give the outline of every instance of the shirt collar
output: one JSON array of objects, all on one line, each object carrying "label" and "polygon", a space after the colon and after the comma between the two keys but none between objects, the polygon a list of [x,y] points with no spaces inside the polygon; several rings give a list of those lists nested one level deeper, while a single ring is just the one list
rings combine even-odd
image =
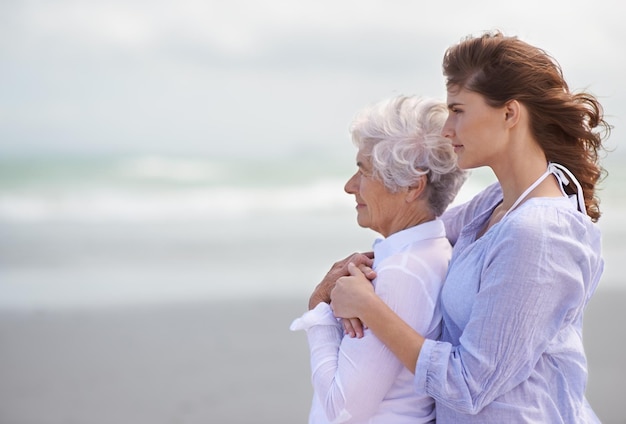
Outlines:
[{"label": "shirt collar", "polygon": [[381,261],[403,249],[408,245],[423,240],[446,237],[445,228],[443,223],[439,218],[420,224],[395,233],[386,238],[380,238],[376,239],[373,245],[374,255],[374,267]]}]

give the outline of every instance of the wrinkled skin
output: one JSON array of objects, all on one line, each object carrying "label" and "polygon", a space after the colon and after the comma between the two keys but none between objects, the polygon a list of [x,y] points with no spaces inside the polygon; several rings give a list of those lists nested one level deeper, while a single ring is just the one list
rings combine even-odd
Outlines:
[{"label": "wrinkled skin", "polygon": [[[342,277],[350,276],[348,265],[351,263],[358,267],[365,276],[370,280],[374,279],[376,275],[372,269],[373,261],[373,252],[368,252],[364,253],[355,253],[333,264],[331,268],[314,290],[309,299],[309,310],[314,308],[319,302],[331,303],[331,293],[338,279]],[[342,319],[342,323],[346,334],[352,337],[363,337],[363,326],[360,320],[353,318],[351,319]]]}]

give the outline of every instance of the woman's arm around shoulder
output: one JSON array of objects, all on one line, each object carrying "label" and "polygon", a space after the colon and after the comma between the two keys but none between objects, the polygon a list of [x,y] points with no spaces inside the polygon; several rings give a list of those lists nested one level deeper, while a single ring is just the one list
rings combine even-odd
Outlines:
[{"label": "woman's arm around shoulder", "polygon": [[373,286],[361,271],[351,263],[348,268],[351,276],[340,278],[331,293],[331,305],[336,316],[347,318],[358,318],[390,349],[406,368],[414,372],[417,359],[425,338],[417,332],[391,309],[375,292]]}]

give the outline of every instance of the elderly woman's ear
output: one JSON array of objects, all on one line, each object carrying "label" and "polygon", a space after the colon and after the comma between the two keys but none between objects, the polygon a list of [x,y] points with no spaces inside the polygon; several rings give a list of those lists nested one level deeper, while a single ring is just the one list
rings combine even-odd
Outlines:
[{"label": "elderly woman's ear", "polygon": [[410,186],[407,189],[407,196],[406,198],[407,202],[412,202],[419,198],[426,190],[427,182],[427,175],[423,175]]}]

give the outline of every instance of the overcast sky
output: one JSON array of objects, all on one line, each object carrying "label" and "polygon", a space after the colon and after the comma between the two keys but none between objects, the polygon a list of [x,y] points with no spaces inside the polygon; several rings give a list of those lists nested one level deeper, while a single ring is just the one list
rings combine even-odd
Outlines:
[{"label": "overcast sky", "polygon": [[440,64],[444,50],[467,34],[497,27],[545,49],[558,59],[572,88],[586,88],[600,97],[614,126],[613,142],[622,137],[626,99],[626,30],[624,8],[618,0],[527,1],[523,2],[488,1],[298,0],[175,0],[40,1],[4,0],[0,1],[0,155],[32,153],[81,154],[88,153],[217,154],[232,153],[271,154],[314,151],[321,146],[347,145],[347,127],[355,112],[367,103],[398,93],[445,97]]}]

